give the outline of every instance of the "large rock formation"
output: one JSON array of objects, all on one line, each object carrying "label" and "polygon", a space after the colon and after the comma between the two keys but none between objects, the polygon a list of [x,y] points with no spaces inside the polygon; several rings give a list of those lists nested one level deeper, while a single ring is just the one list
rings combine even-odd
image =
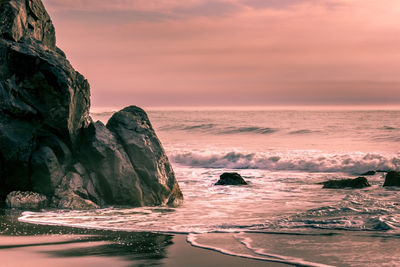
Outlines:
[{"label": "large rock formation", "polygon": [[134,206],[167,204],[174,205],[180,202],[182,195],[164,151],[144,111],[136,107],[129,107],[115,114],[106,127],[100,122],[93,122],[89,115],[90,99],[89,84],[83,76],[73,69],[62,51],[56,47],[54,27],[49,16],[40,0],[0,0],[0,189],[0,200],[4,200],[9,192],[16,191],[33,191],[47,196],[53,206],[63,208],[94,208],[106,205],[127,205]]}]

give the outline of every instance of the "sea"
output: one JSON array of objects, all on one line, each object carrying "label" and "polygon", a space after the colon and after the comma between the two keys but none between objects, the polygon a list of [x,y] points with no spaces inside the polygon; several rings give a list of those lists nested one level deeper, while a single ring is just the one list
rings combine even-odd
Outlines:
[{"label": "sea", "polygon": [[[299,266],[400,266],[400,187],[382,187],[386,173],[390,170],[400,170],[400,108],[311,108],[227,107],[175,108],[146,108],[152,124],[172,164],[184,197],[184,203],[178,207],[109,208],[89,211],[60,211],[24,212],[20,220],[32,223],[61,225],[77,227],[129,231],[147,231],[171,234],[184,234],[191,245],[235,256]],[[332,179],[355,178],[368,171],[377,171],[374,175],[366,176],[372,186],[364,189],[323,189],[320,183]],[[239,172],[249,184],[244,186],[216,186],[219,176],[225,172]],[[92,109],[91,115],[94,120],[107,121],[116,108]]]}]

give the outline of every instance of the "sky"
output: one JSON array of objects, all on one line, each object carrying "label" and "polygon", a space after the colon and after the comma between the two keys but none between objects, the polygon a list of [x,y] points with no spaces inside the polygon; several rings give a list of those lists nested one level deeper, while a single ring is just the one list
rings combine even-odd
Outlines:
[{"label": "sky", "polygon": [[400,0],[182,0],[43,0],[56,28],[57,45],[63,50],[74,67],[88,79],[91,85],[92,106],[99,107],[122,106],[132,104],[142,106],[230,106],[321,105],[400,105]]}]

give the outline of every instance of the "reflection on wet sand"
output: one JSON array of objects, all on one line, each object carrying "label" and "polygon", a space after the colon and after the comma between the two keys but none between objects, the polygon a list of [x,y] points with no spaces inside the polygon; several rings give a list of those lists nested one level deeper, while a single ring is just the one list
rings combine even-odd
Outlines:
[{"label": "reflection on wet sand", "polygon": [[162,259],[166,257],[167,247],[173,244],[173,235],[167,235],[143,232],[127,232],[72,228],[59,226],[53,226],[37,225],[22,223],[17,220],[20,213],[11,212],[2,210],[0,217],[0,253],[1,255],[17,249],[22,249],[29,251],[40,252],[41,256],[54,258],[101,257],[118,259],[125,263],[129,262],[137,264],[143,261],[147,264],[157,264]]}]

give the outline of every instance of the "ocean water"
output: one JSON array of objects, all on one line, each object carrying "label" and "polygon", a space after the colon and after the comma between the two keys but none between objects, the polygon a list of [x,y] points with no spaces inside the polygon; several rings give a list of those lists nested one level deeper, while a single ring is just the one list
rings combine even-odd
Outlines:
[{"label": "ocean water", "polygon": [[[130,209],[113,208],[91,211],[59,211],[25,212],[19,220],[36,223],[66,225],[79,227],[187,234],[187,239],[192,245],[236,256],[253,258],[270,262],[280,262],[301,266],[400,266],[400,188],[390,187],[382,188],[386,170],[400,170],[400,110],[293,110],[245,109],[170,109],[148,109],[148,114],[173,166],[185,199],[183,205],[177,208],[159,207],[146,207]],[[369,170],[378,170],[377,174],[367,177],[372,186],[364,189],[323,189],[318,183],[329,179],[354,178]],[[237,171],[250,183],[246,186],[214,186],[220,174],[227,171]],[[92,111],[92,118],[106,122],[112,114],[112,109]]]}]

